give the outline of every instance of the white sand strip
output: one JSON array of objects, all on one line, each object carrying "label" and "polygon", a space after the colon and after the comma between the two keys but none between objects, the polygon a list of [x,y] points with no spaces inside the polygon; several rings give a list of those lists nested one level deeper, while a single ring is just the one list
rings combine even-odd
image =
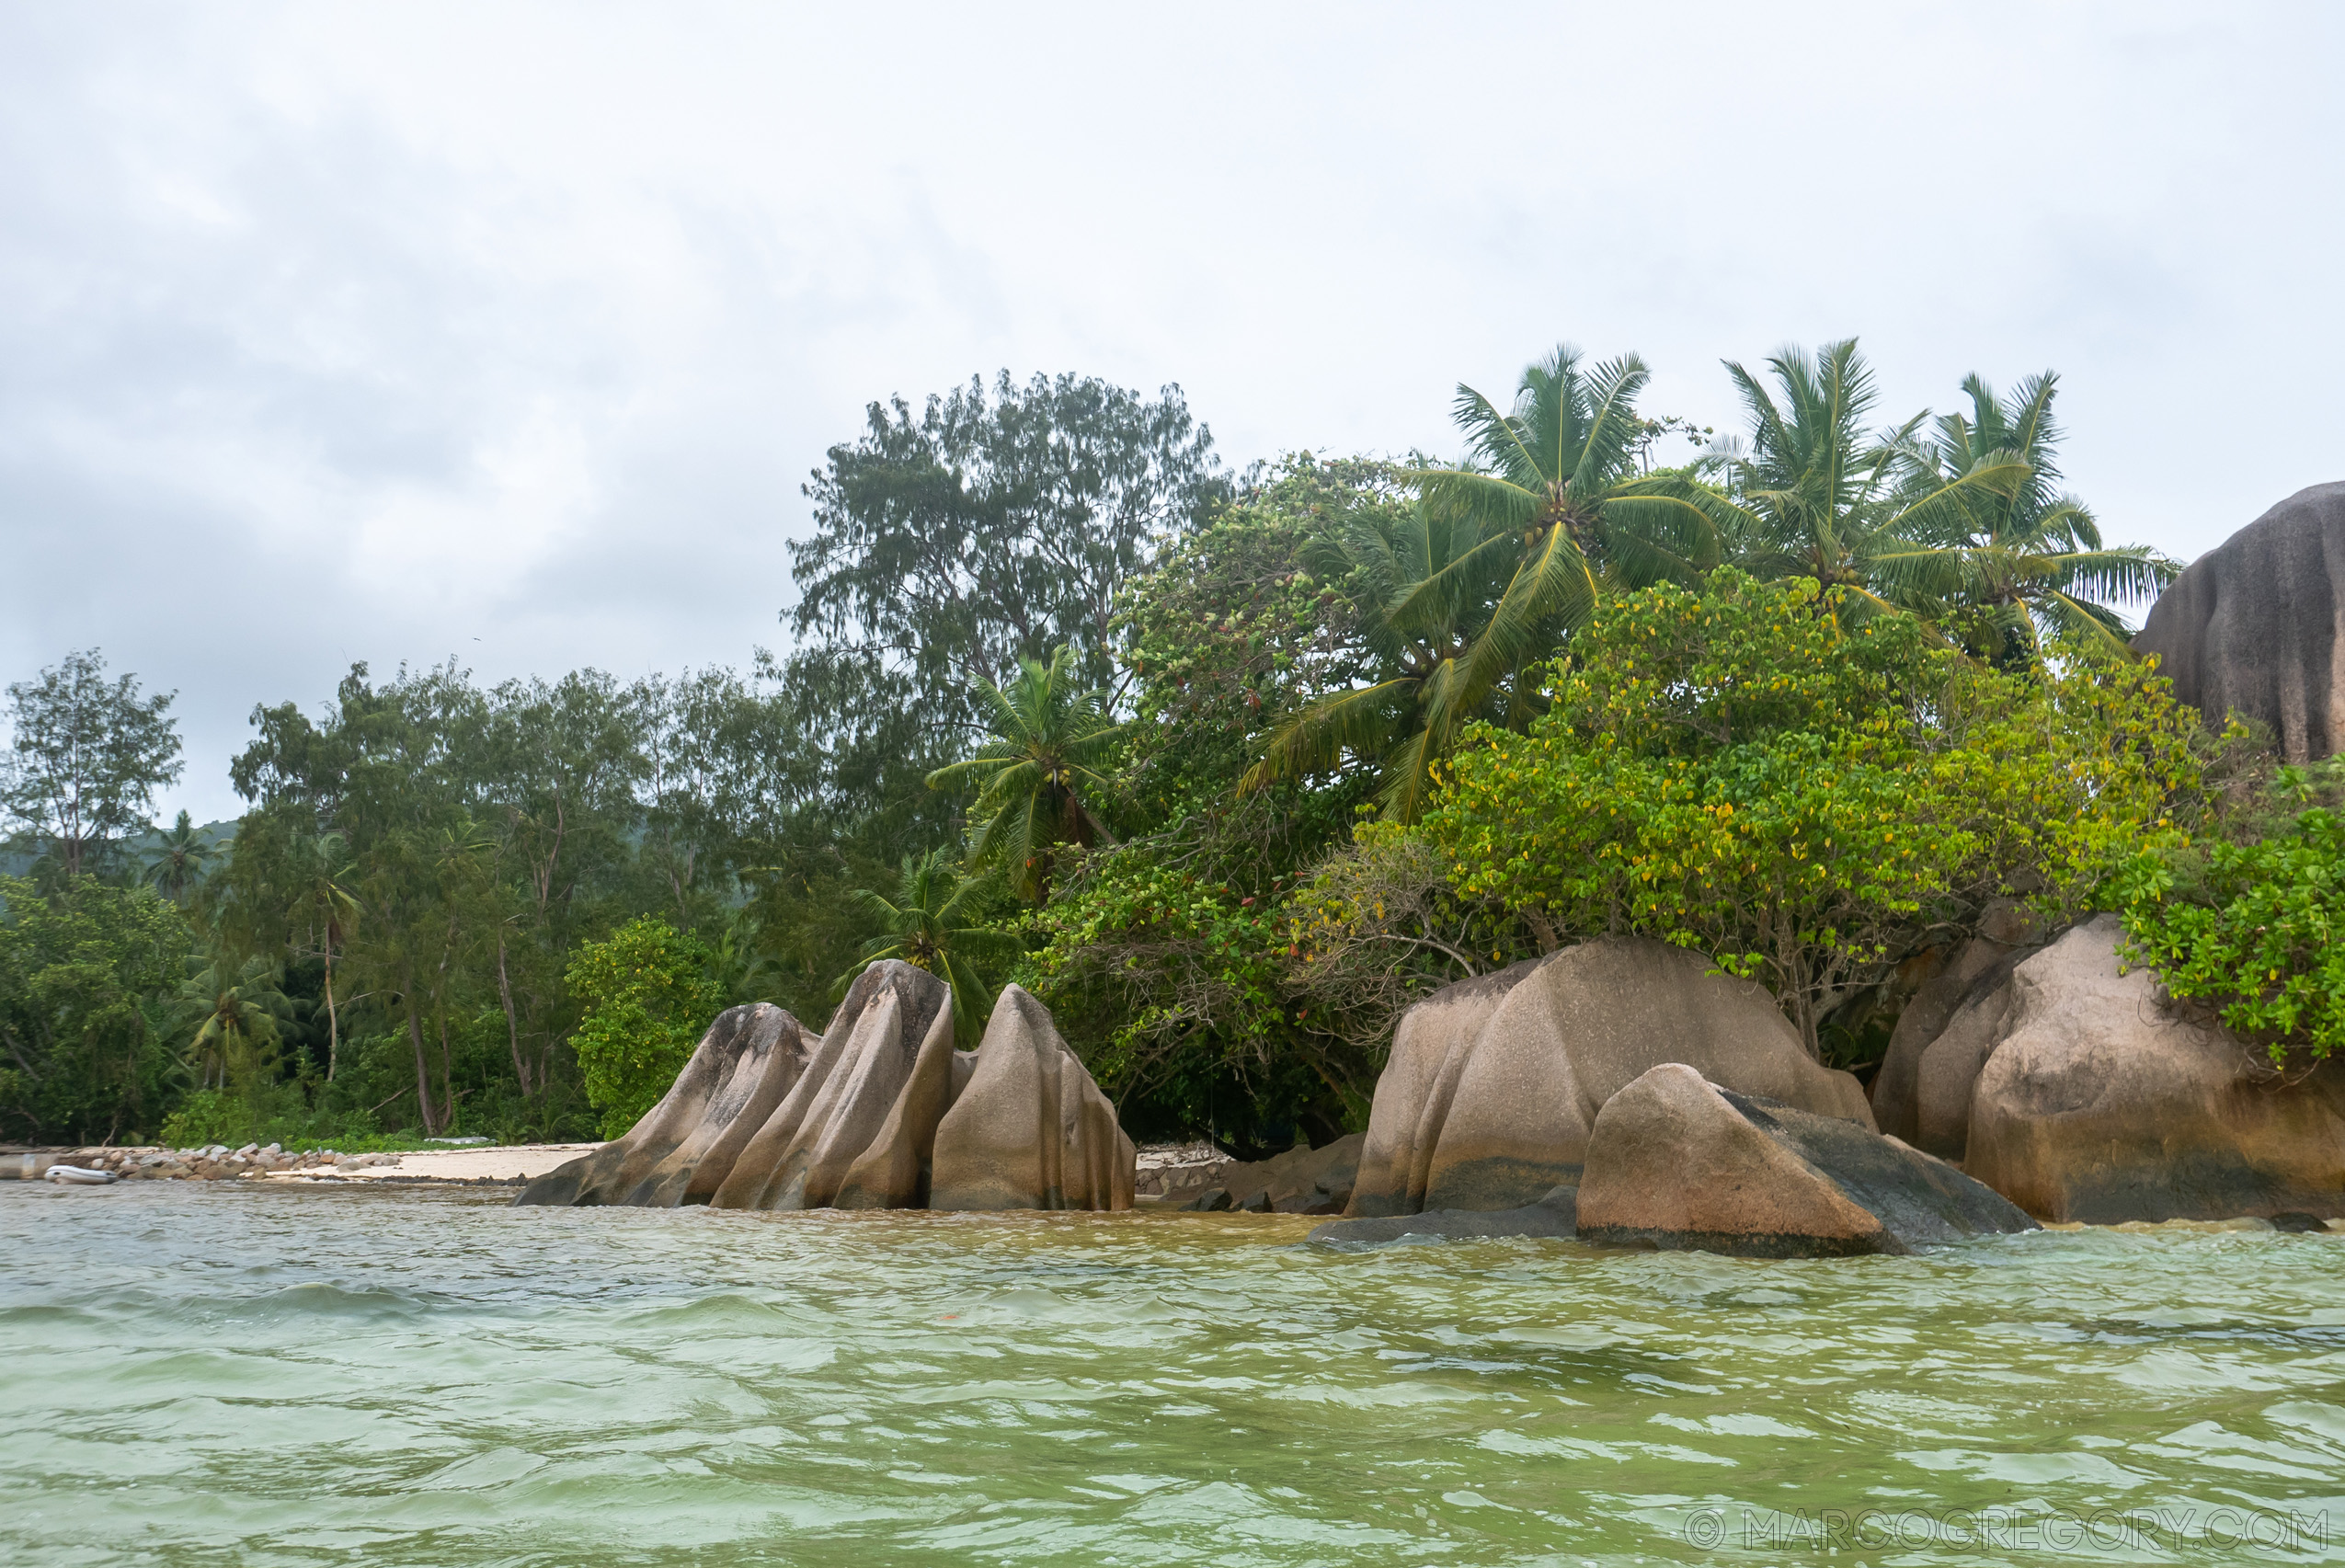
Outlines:
[{"label": "white sand strip", "polygon": [[504,1180],[533,1178],[601,1145],[590,1142],[582,1143],[493,1146],[400,1152],[397,1165],[379,1165],[343,1171],[328,1168],[305,1172],[271,1173],[266,1179],[279,1180],[322,1176],[348,1180],[415,1179],[467,1180],[484,1178]]}]

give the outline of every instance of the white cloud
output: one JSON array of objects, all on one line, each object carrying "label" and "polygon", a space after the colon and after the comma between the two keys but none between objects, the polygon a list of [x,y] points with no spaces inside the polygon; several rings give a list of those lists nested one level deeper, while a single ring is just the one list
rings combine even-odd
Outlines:
[{"label": "white cloud", "polygon": [[1961,375],[2063,372],[2070,476],[2117,534],[2193,555],[2300,485],[2340,477],[2339,64],[2345,26],[2328,7],[1971,6],[1184,7],[1138,17],[1080,8],[479,6],[17,8],[0,20],[0,538],[10,571],[0,671],[12,679],[86,644],[184,696],[195,810],[230,810],[223,766],[256,701],[322,700],[345,663],[464,658],[488,677],[595,663],[623,671],[746,658],[790,598],[784,540],[806,521],[798,484],[874,396],[923,394],[1004,366],[1184,384],[1234,464],[1296,445],[1386,450],[1444,444],[1454,382],[1498,389],[1558,337],[1655,363],[1654,406],[1733,422],[1721,359],[1859,333],[1893,411],[1948,402]]}]

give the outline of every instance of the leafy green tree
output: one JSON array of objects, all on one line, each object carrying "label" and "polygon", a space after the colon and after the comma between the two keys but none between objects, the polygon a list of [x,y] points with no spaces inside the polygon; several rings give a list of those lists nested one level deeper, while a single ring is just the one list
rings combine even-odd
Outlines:
[{"label": "leafy green tree", "polygon": [[176,722],[166,715],[176,693],[142,696],[134,675],[107,681],[103,657],[95,649],[71,652],[59,666],[42,670],[37,680],[7,687],[12,745],[0,778],[0,807],[39,852],[51,856],[61,875],[69,879],[92,870],[130,834],[148,826],[154,791],[178,778],[183,767]]},{"label": "leafy green tree", "polygon": [[1926,413],[1875,437],[1864,429],[1879,397],[1873,374],[1852,338],[1825,345],[1816,355],[1788,347],[1767,361],[1781,401],[1758,376],[1734,361],[1726,364],[1752,420],[1748,447],[1728,460],[1730,493],[1700,501],[1718,527],[1733,564],[1767,581],[1805,578],[1824,587],[1846,589],[1850,608],[1889,608],[1892,581],[1908,570],[1912,544],[1935,531],[1960,530],[1973,502],[2015,495],[2028,479],[2030,465],[2019,453],[2001,449],[1971,452],[1957,473],[1939,473],[1921,458],[1916,437]]},{"label": "leafy green tree", "polygon": [[996,894],[988,880],[965,876],[950,851],[939,850],[904,859],[894,888],[887,893],[857,888],[851,897],[880,929],[858,955],[858,963],[833,984],[833,999],[842,999],[856,975],[874,962],[897,958],[945,979],[951,989],[956,1033],[964,1048],[975,1049],[993,1005],[1002,964],[1018,955],[1017,936],[988,922],[988,903]]},{"label": "leafy green tree", "polygon": [[703,943],[657,917],[647,915],[627,922],[604,941],[580,944],[568,966],[566,980],[585,1011],[571,1044],[584,1073],[588,1099],[601,1113],[601,1133],[606,1139],[620,1137],[666,1093],[718,1009],[719,995],[708,974],[710,955]]},{"label": "leafy green tree", "polygon": [[[1243,1125],[1250,1099],[1256,1110],[1298,1097],[1281,1070],[1303,1067],[1296,1032],[1290,1027],[1277,956],[1286,942],[1275,903],[1169,863],[1162,845],[1123,846],[1087,864],[1080,883],[1036,915],[1044,943],[1023,976],[1074,1037],[1089,1036],[1085,1064],[1120,1105],[1150,1095],[1178,1106],[1190,1127]],[[1216,1084],[1223,1090],[1217,1117],[1211,1094]]]},{"label": "leafy green tree", "polygon": [[0,877],[0,1121],[17,1138],[34,1142],[93,1141],[158,1125],[177,1087],[177,1056],[163,1026],[163,1001],[171,992],[189,933],[182,912],[148,887],[118,887],[84,876],[65,880],[47,892],[28,878]]},{"label": "leafy green tree", "polygon": [[927,781],[932,789],[976,788],[968,816],[973,825],[968,864],[972,873],[1001,867],[1014,894],[1038,903],[1047,898],[1059,846],[1070,843],[1086,850],[1113,839],[1107,816],[1115,787],[1106,767],[1126,730],[1105,715],[1100,695],[1079,685],[1072,650],[1062,644],[1046,664],[1022,658],[1016,678],[1004,687],[980,678],[977,692],[991,735],[973,756],[933,771]]},{"label": "leafy green tree", "polygon": [[[1909,544],[1889,544],[1873,564],[1891,598],[1959,632],[1973,651],[2010,667],[2036,661],[2044,635],[2087,637],[2121,649],[2129,638],[2123,621],[2106,601],[2142,603],[2153,599],[2179,572],[2180,565],[2145,545],[2104,545],[2094,517],[2080,498],[2058,490],[2056,376],[2049,372],[2026,379],[2003,400],[1976,374],[1962,383],[1971,411],[1939,417],[1932,436],[1914,447],[1906,489],[1916,496],[1956,493],[1960,505],[1932,509],[1933,521]],[[2014,456],[2026,465],[2019,482],[1958,488],[1968,476],[2004,465]]]},{"label": "leafy green tree", "polygon": [[1070,673],[1090,689],[1108,684],[1117,592],[1164,536],[1188,528],[1228,493],[1207,429],[1194,422],[1178,386],[1150,398],[1092,378],[1038,376],[1021,388],[1004,372],[990,392],[978,381],[914,409],[900,399],[870,405],[864,436],[833,448],[806,490],[814,506],[814,534],[791,545],[800,600],[786,616],[802,647],[787,662],[787,684],[805,705],[809,731],[829,759],[827,804],[842,821],[872,819],[883,839],[943,843],[951,830],[936,796],[920,798],[919,779],[980,735],[991,714],[970,697],[980,682],[1012,684],[1022,659],[1044,660],[1061,645],[1070,649]]},{"label": "leafy green tree", "polygon": [[1318,538],[1343,524],[1405,520],[1416,499],[1393,463],[1300,453],[1285,456],[1129,585],[1121,621],[1130,657],[1130,722],[1116,784],[1133,816],[1122,841],[1070,864],[1033,921],[1043,944],[1023,961],[1016,978],[1044,999],[1137,1136],[1178,1136],[1204,1129],[1245,1148],[1285,1148],[1301,1127],[1318,1140],[1341,1134],[1367,1051],[1356,1040],[1321,1035],[1318,1013],[1298,1020],[1284,980],[1283,894],[1327,846],[1347,835],[1356,806],[1372,797],[1378,779],[1366,768],[1232,794],[1270,735],[1321,698],[1376,681],[1379,668],[1361,632],[1363,589],[1345,574],[1327,578],[1305,560]]},{"label": "leafy green tree", "polygon": [[1424,824],[1460,893],[1542,910],[1567,935],[1633,931],[1699,950],[1731,972],[1764,980],[1819,1056],[1826,1022],[1922,944],[1974,923],[1989,899],[2032,888],[2048,919],[2085,909],[2179,795],[2198,788],[2197,718],[2140,664],[2077,648],[2062,670],[2038,676],[1985,670],[1932,643],[1911,616],[1842,617],[1837,595],[1805,579],[1767,587],[1730,569],[1694,591],[1665,585],[1606,603],[1553,676],[1550,709],[1524,736],[1486,728],[1456,755],[1454,785]]}]

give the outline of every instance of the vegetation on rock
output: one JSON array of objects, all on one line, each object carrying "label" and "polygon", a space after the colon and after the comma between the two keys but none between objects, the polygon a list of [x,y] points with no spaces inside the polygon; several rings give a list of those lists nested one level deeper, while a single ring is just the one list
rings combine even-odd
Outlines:
[{"label": "vegetation on rock", "polygon": [[263,704],[230,778],[248,807],[234,824],[152,826],[154,793],[179,774],[169,705],[84,652],[10,690],[9,848],[0,912],[0,1135],[54,1141],[151,1131],[175,1112],[224,1142],[414,1136],[576,1137],[621,1127],[653,1101],[718,1005],[769,999],[814,1023],[863,965],[898,956],[946,979],[970,1027],[1003,979],[1032,989],[1139,1136],[1208,1134],[1253,1153],[1361,1126],[1396,1014],[1418,995],[1603,930],[1655,933],[1765,982],[1825,1058],[1859,1063],[1893,1002],[1891,968],[2014,896],[2055,914],[2081,907],[2123,865],[2141,910],[2198,909],[2208,984],[2252,934],[2238,888],[2302,885],[2286,948],[2254,946],[2270,985],[2220,1001],[2257,1032],[2318,1031],[2321,820],[2187,861],[2183,831],[2203,835],[2207,740],[2122,651],[2120,611],[2154,592],[2174,567],[2145,547],[2105,544],[2088,508],[2059,488],[2051,376],[2001,397],[1973,377],[1960,413],[1874,429],[1872,375],[1851,342],[1729,370],[1750,421],[1729,438],[1641,409],[1643,362],[1561,349],[1527,368],[1511,405],[1458,388],[1457,458],[1287,455],[1233,478],[1183,399],[1066,375],[877,403],[808,481],[813,530],[793,546],[792,647],[749,665],[624,681],[596,670],[484,686],[456,666],[349,674],[324,705]]},{"label": "vegetation on rock", "polygon": [[2078,648],[2063,664],[2015,674],[1978,665],[1932,642],[1911,616],[1849,614],[1851,591],[1801,578],[1772,586],[1723,568],[1699,590],[1666,586],[1607,601],[1551,674],[1548,712],[1525,734],[1477,731],[1452,761],[1448,792],[1424,826],[1459,891],[1543,913],[1562,936],[1636,932],[1699,950],[1733,973],[1763,980],[1819,1056],[1825,1020],[1922,946],[1973,925],[1991,898],[2030,894],[2053,921],[2089,908],[2102,883],[2174,795],[2198,786],[2197,715],[2176,705],[2142,667]]},{"label": "vegetation on rock", "polygon": [[2208,1008],[2232,1033],[2263,1048],[2275,1067],[2303,1069],[2345,1047],[2345,764],[2334,759],[2311,767],[2281,767],[2267,791],[2217,821],[2212,834],[2195,842],[2176,839],[2142,848],[2120,882],[2128,958],[2153,967],[2170,996]]}]

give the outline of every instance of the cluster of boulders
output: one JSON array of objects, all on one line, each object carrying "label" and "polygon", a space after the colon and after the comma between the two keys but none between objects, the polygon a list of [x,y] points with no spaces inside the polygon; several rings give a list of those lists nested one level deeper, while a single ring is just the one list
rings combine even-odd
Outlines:
[{"label": "cluster of boulders", "polygon": [[0,1178],[40,1179],[53,1168],[106,1173],[121,1180],[215,1180],[277,1173],[347,1171],[399,1164],[399,1155],[387,1153],[340,1154],[329,1149],[291,1153],[273,1142],[265,1146],[249,1143],[233,1150],[223,1145],[176,1150],[155,1147],[94,1147],[60,1153],[29,1154],[0,1158]]},{"label": "cluster of boulders", "polygon": [[1313,1231],[1322,1241],[1385,1242],[1403,1236],[1567,1235],[1772,1256],[1894,1251],[1968,1235],[2033,1228],[2027,1216],[1949,1165],[1876,1132],[1863,1089],[1851,1075],[1819,1066],[1763,989],[1718,972],[1699,955],[1646,938],[1601,938],[1439,991],[1404,1013],[1376,1093],[1346,1218]]},{"label": "cluster of boulders", "polygon": [[870,1208],[1107,1210],[1132,1207],[1137,1150],[1118,1127],[1114,1108],[1059,1036],[1047,1009],[1016,985],[1001,991],[977,1052],[955,1050],[952,995],[944,981],[919,967],[887,959],[859,974],[826,1032],[816,1036],[772,1004],[739,1006],[719,1015],[664,1098],[623,1137],[530,1183],[516,1200],[521,1205],[685,1205],[751,1209]]},{"label": "cluster of boulders", "polygon": [[1226,1160],[1186,1183],[1165,1188],[1163,1206],[1188,1210],[1318,1215],[1341,1215],[1348,1205],[1356,1179],[1365,1134],[1351,1134],[1314,1150],[1307,1142],[1260,1162],[1246,1162]]},{"label": "cluster of boulders", "polygon": [[1326,1241],[1384,1242],[1405,1236],[1545,1235],[1779,1256],[1895,1252],[1972,1235],[2033,1229],[2037,1219],[2110,1222],[2249,1219],[2300,1230],[2345,1216],[2345,1065],[2284,1076],[2214,1024],[2174,1006],[2150,972],[2123,964],[2118,919],[2101,914],[2042,943],[2016,924],[1945,953],[1903,1013],[1869,1099],[1849,1076],[1817,1066],[1763,990],[1717,973],[1699,956],[1643,939],[1600,940],[1437,992],[1404,1014],[1378,1091],[1346,1218],[1313,1232]]},{"label": "cluster of boulders", "polygon": [[1137,1150],[1134,1188],[1136,1198],[1161,1196],[1184,1189],[1203,1189],[1223,1172],[1235,1166],[1240,1162],[1212,1142],[1199,1141],[1179,1144],[1141,1145]]},{"label": "cluster of boulders", "polygon": [[1951,1162],[2040,1217],[2088,1222],[2345,1216],[2345,1065],[2324,1061],[2306,1073],[2286,1075],[2211,1020],[2174,1006],[2149,970],[2123,963],[2119,918],[2102,913],[2042,945],[2008,945],[1978,938],[1956,952],[1903,1014],[1873,1090],[1880,1126]]}]

